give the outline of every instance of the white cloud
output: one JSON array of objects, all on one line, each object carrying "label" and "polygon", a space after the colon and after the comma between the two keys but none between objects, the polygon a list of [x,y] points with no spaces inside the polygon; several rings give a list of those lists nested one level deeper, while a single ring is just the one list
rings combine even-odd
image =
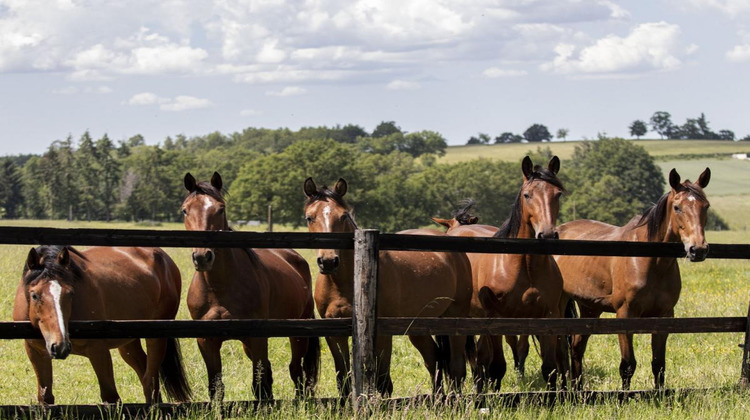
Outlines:
[{"label": "white cloud", "polygon": [[110,87],[106,86],[90,86],[80,87],[72,86],[68,86],[60,89],[53,90],[52,94],[66,95],[70,95],[82,93],[87,94],[108,94],[113,91]]},{"label": "white cloud", "polygon": [[240,111],[240,115],[244,117],[249,117],[256,116],[260,114],[257,110],[253,109],[244,109]]},{"label": "white cloud", "polygon": [[704,9],[705,8],[718,10],[731,17],[735,17],[740,14],[750,12],[750,1],[746,0],[690,0],[690,4],[700,9]]},{"label": "white cloud", "polygon": [[387,84],[386,88],[389,90],[415,90],[421,87],[419,83],[417,82],[401,80],[393,80]]},{"label": "white cloud", "polygon": [[745,44],[743,45],[736,45],[729,51],[726,54],[727,59],[732,62],[743,62],[750,61],[750,44]]},{"label": "white cloud", "polygon": [[198,98],[190,96],[177,96],[172,101],[160,104],[160,109],[167,111],[181,111],[206,108],[211,107],[214,105],[210,100],[203,98]]},{"label": "white cloud", "polygon": [[144,92],[133,95],[126,103],[126,104],[135,106],[150,105],[169,102],[169,99],[165,98],[161,98],[155,94],[150,92]]},{"label": "white cloud", "polygon": [[680,29],[678,25],[661,22],[640,24],[636,27],[625,37],[614,35],[609,35],[579,50],[574,44],[561,43],[554,49],[557,55],[553,61],[542,65],[543,70],[566,74],[607,74],[656,70],[672,70],[678,68],[681,64],[680,55],[685,49],[679,46]]},{"label": "white cloud", "polygon": [[491,78],[514,77],[523,76],[529,74],[523,70],[513,70],[503,69],[496,67],[491,67],[486,69],[481,73],[486,77]]},{"label": "white cloud", "polygon": [[304,88],[296,86],[286,86],[282,90],[278,91],[270,91],[266,92],[266,96],[281,96],[279,97],[302,95],[308,91]]}]

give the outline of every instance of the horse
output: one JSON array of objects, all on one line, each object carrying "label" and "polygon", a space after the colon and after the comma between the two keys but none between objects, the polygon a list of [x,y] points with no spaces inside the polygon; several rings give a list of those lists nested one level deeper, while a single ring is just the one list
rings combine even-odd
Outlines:
[{"label": "horse", "polygon": [[[540,318],[560,318],[562,309],[561,303],[563,279],[552,257],[548,255],[466,253],[472,266],[473,290],[471,312],[471,317]],[[431,218],[436,222],[448,228],[447,232],[449,236],[553,239],[557,238],[556,224],[559,208],[559,200],[564,190],[563,184],[557,177],[560,167],[560,160],[556,155],[549,161],[547,167],[535,166],[528,156],[523,159],[521,167],[524,180],[511,211],[510,217],[499,227],[478,224],[478,219],[467,212],[473,203],[462,209],[451,219]],[[489,383],[498,391],[507,369],[500,336],[481,336],[477,344],[476,359],[473,364],[476,390],[481,393]],[[556,387],[558,373],[565,373],[562,349],[556,336],[539,337],[543,379],[551,390]],[[528,339],[524,335],[518,345],[513,338],[509,339],[517,365],[523,370],[523,360],[528,352]],[[564,387],[565,381],[564,374],[562,381]]]},{"label": "horse", "polygon": [[68,321],[160,319],[174,319],[180,302],[181,278],[178,268],[169,256],[158,248],[94,247],[81,251],[68,246],[40,246],[29,251],[15,298],[13,316],[14,321],[30,321],[32,326],[41,332],[43,339],[25,339],[24,346],[37,378],[37,400],[43,404],[54,404],[52,359],[66,359],[71,353],[88,357],[98,379],[101,399],[108,404],[121,401],[115,383],[110,349],[117,348],[122,358],[138,374],[147,404],[161,402],[159,383],[160,376],[169,396],[176,401],[188,401],[191,397],[191,391],[184,372],[178,341],[173,338],[147,338],[145,354],[140,339],[69,339]]},{"label": "horse", "polygon": [[[465,317],[469,313],[471,294],[471,268],[464,253],[421,251],[379,251],[379,258],[377,300],[377,317]],[[354,252],[350,249],[319,249],[317,260],[319,272],[316,280],[315,299],[319,314],[324,318],[339,318],[352,317],[354,274]],[[409,335],[409,340],[419,352],[430,375],[434,394],[449,390],[459,392],[466,375],[465,336],[438,337],[437,342],[430,336]],[[304,215],[309,231],[314,233],[353,232],[358,228],[352,211],[344,199],[348,186],[343,178],[338,180],[333,189],[323,186],[318,188],[311,178],[306,178],[303,189],[306,196]],[[342,396],[350,395],[351,385],[348,376],[350,365],[348,341],[347,337],[327,337],[326,339],[334,359],[338,388]],[[391,395],[393,387],[390,372],[392,345],[392,336],[378,336],[376,342],[377,391],[384,396]],[[412,229],[397,233],[413,235],[444,235],[435,229]],[[442,374],[448,377],[449,386],[442,387]]]},{"label": "horse", "polygon": [[[242,319],[314,319],[310,268],[305,259],[292,249],[208,248],[194,248],[192,255],[195,272],[188,290],[187,303],[191,317],[196,320]],[[223,182],[219,173],[215,172],[209,182],[199,182],[188,172],[183,179],[188,193],[181,207],[186,229],[190,231],[230,231],[225,211],[226,203],[223,195]],[[320,357],[319,338],[290,337],[291,359],[288,369],[298,397],[313,396],[318,377]],[[273,380],[271,365],[268,356],[268,338],[240,338],[245,354],[251,359],[253,367],[253,394],[260,400],[273,400],[272,386]],[[197,343],[207,369],[209,393],[212,401],[223,400],[221,348],[225,337],[197,338]]]},{"label": "horse", "polygon": [[[561,255],[555,257],[564,279],[564,293],[577,303],[582,318],[598,318],[604,311],[615,313],[617,318],[658,317],[672,317],[681,292],[681,276],[676,258],[654,257],[570,256]],[[703,190],[710,181],[710,169],[706,168],[695,183],[688,181],[680,182],[680,176],[674,168],[669,173],[670,190],[642,214],[631,219],[626,225],[619,227],[592,220],[576,220],[561,225],[558,230],[562,239],[653,242],[683,242],[688,259],[693,262],[703,261],[708,251],[704,233],[709,203]],[[637,365],[633,349],[633,334],[619,334],[619,344],[621,355],[620,372],[623,389],[628,390]],[[652,334],[652,366],[655,388],[662,388],[664,384],[666,345],[668,334]],[[574,335],[571,346],[572,378],[577,387],[581,387],[582,363],[589,335]]]}]

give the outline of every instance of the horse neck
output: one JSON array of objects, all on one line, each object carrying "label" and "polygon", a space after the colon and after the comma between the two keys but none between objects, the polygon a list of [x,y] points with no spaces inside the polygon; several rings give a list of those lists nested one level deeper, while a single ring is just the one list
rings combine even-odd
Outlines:
[{"label": "horse neck", "polygon": [[245,275],[248,267],[243,267],[240,262],[244,259],[250,260],[248,253],[252,251],[239,248],[214,248],[215,259],[211,270],[207,271],[201,272],[206,281],[214,284],[226,282],[232,283],[237,278],[239,274]]}]

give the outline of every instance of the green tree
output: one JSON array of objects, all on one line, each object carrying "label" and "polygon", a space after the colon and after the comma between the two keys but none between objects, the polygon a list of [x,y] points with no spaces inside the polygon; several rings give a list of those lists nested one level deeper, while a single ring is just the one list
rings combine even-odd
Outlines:
[{"label": "green tree", "polygon": [[561,209],[561,219],[570,220],[581,218],[598,220],[622,226],[632,217],[656,201],[661,197],[665,183],[664,177],[652,158],[643,147],[628,142],[622,139],[614,138],[591,142],[584,142],[576,146],[569,164],[560,172],[570,194],[564,202]]},{"label": "green tree", "polygon": [[98,181],[98,194],[102,204],[103,214],[105,221],[111,221],[115,205],[118,199],[118,188],[121,177],[121,164],[116,155],[116,149],[113,143],[106,134],[95,143],[97,163],[100,173]]},{"label": "green tree", "polygon": [[511,132],[504,132],[499,135],[500,136],[495,137],[495,142],[496,144],[507,143],[520,143],[523,138],[522,136],[515,134]]},{"label": "green tree", "polygon": [[669,112],[661,111],[657,111],[652,115],[650,119],[650,123],[652,130],[656,132],[660,135],[662,139],[666,136],[669,136],[670,132],[674,130],[674,128],[671,119],[671,115]]},{"label": "green tree", "polygon": [[417,132],[409,133],[403,136],[403,142],[397,146],[397,149],[409,154],[414,157],[418,157],[425,154],[434,154],[440,156],[444,156],[447,143],[444,137],[440,134],[436,132],[427,130]]},{"label": "green tree", "polygon": [[552,136],[549,131],[547,127],[541,124],[533,124],[523,133],[523,137],[530,142],[536,142],[547,141],[551,140]]},{"label": "green tree", "polygon": [[646,123],[641,120],[634,120],[629,127],[630,135],[639,138],[647,133],[648,129],[647,128]]},{"label": "green tree", "polygon": [[21,216],[20,212],[24,203],[22,192],[23,187],[22,178],[22,173],[12,158],[2,158],[0,161],[0,175],[3,181],[0,184],[0,206],[3,210],[2,217],[9,219],[15,219]]},{"label": "green tree", "polygon": [[556,135],[557,139],[562,139],[564,142],[569,134],[569,130],[566,128],[561,128],[557,130]]},{"label": "green tree", "polygon": [[372,132],[371,136],[376,138],[383,137],[391,135],[398,133],[403,133],[400,127],[398,127],[394,121],[382,121]]},{"label": "green tree", "polygon": [[76,181],[78,188],[81,202],[79,207],[84,213],[85,219],[89,221],[98,217],[97,212],[101,206],[99,184],[101,177],[101,169],[98,160],[98,154],[93,140],[87,130],[79,140],[78,148],[75,153],[74,157]]}]

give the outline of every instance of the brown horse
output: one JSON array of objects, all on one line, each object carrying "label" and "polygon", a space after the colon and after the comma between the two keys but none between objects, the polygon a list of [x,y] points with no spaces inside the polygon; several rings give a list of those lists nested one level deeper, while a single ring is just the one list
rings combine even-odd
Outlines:
[{"label": "brown horse", "polygon": [[[203,248],[193,250],[192,258],[196,270],[188,291],[187,303],[192,318],[203,320],[234,319],[312,319],[314,315],[310,269],[304,258],[291,249],[277,249]],[[222,195],[223,181],[216,171],[209,182],[198,183],[190,173],[185,175],[184,184],[189,193],[182,204],[186,230],[230,231],[225,211],[225,201]],[[320,348],[319,338],[290,337],[292,359],[289,365],[289,371],[298,397],[311,396],[318,379]],[[273,379],[268,353],[268,338],[239,338],[247,356],[251,359],[253,366],[253,392],[257,399],[273,399],[272,386]],[[209,393],[212,400],[221,400],[223,396],[221,346],[226,339],[219,337],[196,339],[207,369]]]},{"label": "brown horse", "polygon": [[[672,317],[681,291],[681,276],[676,258],[589,256],[557,256],[556,260],[563,275],[565,293],[578,303],[581,316],[595,318],[600,316],[602,312],[613,312],[619,318],[654,317]],[[619,241],[660,242],[683,242],[689,261],[704,261],[708,250],[704,232],[709,204],[703,189],[709,184],[710,171],[707,167],[695,184],[687,180],[681,183],[679,175],[673,168],[669,175],[670,191],[661,197],[659,201],[640,216],[636,216],[625,226],[619,227],[592,220],[577,220],[559,226],[560,237],[564,239]],[[622,358],[619,369],[624,389],[629,389],[631,380],[636,368],[632,334],[620,334],[619,343]],[[652,370],[656,388],[663,388],[667,334],[652,334]],[[572,350],[572,375],[575,385],[581,386],[582,361],[589,336],[578,335],[573,337]]]},{"label": "brown horse", "polygon": [[[548,255],[503,254],[488,254],[468,253],[473,275],[472,317],[543,318],[561,317],[562,277],[552,257]],[[556,226],[559,207],[559,199],[564,189],[556,175],[560,167],[560,160],[555,156],[549,162],[547,168],[533,165],[528,156],[523,159],[522,170],[524,180],[509,217],[500,228],[492,226],[476,224],[477,219],[468,215],[468,208],[463,209],[452,219],[432,219],[448,228],[447,234],[451,236],[549,239],[558,237]],[[482,392],[488,381],[499,391],[506,369],[501,336],[480,336],[474,374],[477,391]],[[564,372],[562,350],[556,336],[539,337],[542,362],[542,376],[551,389],[556,386],[558,372]],[[521,342],[528,353],[528,339]],[[517,351],[514,340],[510,340],[515,355]]]},{"label": "brown horse", "polygon": [[179,305],[181,289],[181,277],[178,268],[165,252],[157,248],[92,247],[82,252],[70,247],[56,246],[42,246],[30,250],[23,271],[23,276],[16,293],[13,319],[17,321],[29,320],[33,326],[41,331],[43,339],[26,339],[24,345],[37,377],[39,403],[54,404],[52,359],[64,359],[71,353],[88,357],[99,381],[101,399],[105,402],[114,403],[120,400],[115,383],[110,349],[117,348],[121,356],[136,372],[141,382],[146,403],[160,402],[159,380],[160,376],[170,397],[180,401],[189,400],[191,392],[185,377],[177,340],[172,338],[146,338],[147,354],[143,350],[140,339],[69,339],[68,330],[69,321],[104,320],[174,319]]},{"label": "brown horse", "polygon": [[[464,317],[468,315],[471,296],[471,274],[469,262],[463,253],[421,251],[417,252],[395,251],[381,251],[379,255],[377,317]],[[315,300],[320,315],[325,318],[352,317],[354,254],[352,249],[320,249],[317,262],[320,269],[315,288]],[[351,211],[343,198],[347,191],[347,182],[340,178],[332,190],[324,186],[319,189],[309,177],[304,184],[304,192],[307,198],[304,208],[305,218],[310,232],[354,232],[357,228]],[[445,370],[452,389],[459,391],[466,375],[465,336],[438,337],[437,343],[429,336],[413,336],[408,337],[420,353],[431,376],[434,393],[442,390],[442,371]],[[348,341],[347,337],[326,337],[334,359],[338,386],[343,397],[350,393],[348,374],[350,367]],[[377,388],[382,395],[390,395],[393,387],[390,375],[392,336],[378,336],[376,344]],[[398,232],[403,234],[440,235],[444,234],[429,228]]]}]

